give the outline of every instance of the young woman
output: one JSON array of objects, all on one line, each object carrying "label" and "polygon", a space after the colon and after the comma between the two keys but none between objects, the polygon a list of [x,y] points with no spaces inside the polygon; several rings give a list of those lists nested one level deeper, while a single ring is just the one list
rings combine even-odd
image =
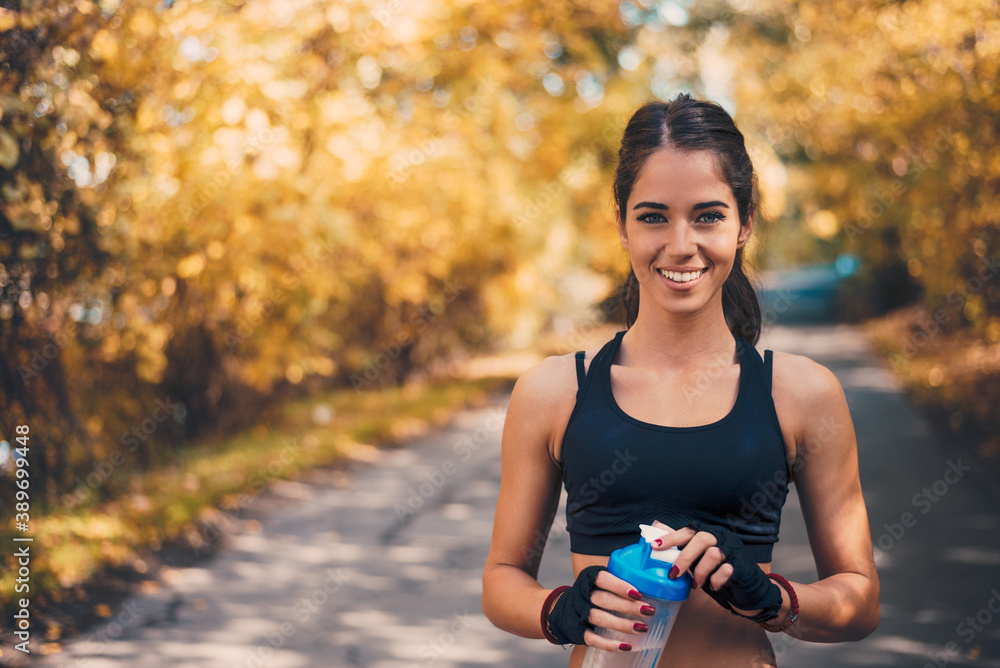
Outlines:
[{"label": "young woman", "polygon": [[[661,655],[660,666],[736,667],[777,665],[766,632],[786,632],[807,641],[832,642],[863,639],[879,624],[879,587],[859,477],[855,432],[842,389],[831,371],[803,356],[767,352],[763,361],[754,348],[760,333],[760,305],[742,267],[743,249],[755,226],[756,178],[741,134],[723,108],[682,95],[671,102],[649,102],[632,117],[624,133],[614,185],[618,234],[633,266],[626,292],[629,327],[600,349],[547,359],[520,377],[512,394],[503,435],[501,483],[490,550],[483,577],[483,611],[497,627],[521,636],[575,644],[569,666],[580,666],[586,645],[627,652],[632,646],[598,637],[595,625],[642,635],[647,626],[610,613],[652,614],[633,586],[605,570],[611,551],[639,540],[638,524],[656,522],[673,530],[655,549],[682,548],[671,575],[690,573],[695,583]],[[817,583],[797,583],[768,573],[788,482],[796,483],[819,576]],[[550,532],[563,483],[568,492],[567,521],[576,582],[570,587],[547,590],[536,581],[541,556],[535,545]]]}]

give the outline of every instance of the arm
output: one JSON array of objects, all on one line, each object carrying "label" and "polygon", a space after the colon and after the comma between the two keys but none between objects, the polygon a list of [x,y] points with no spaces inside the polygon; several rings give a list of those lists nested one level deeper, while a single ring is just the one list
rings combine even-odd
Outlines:
[{"label": "arm", "polygon": [[501,483],[489,553],[483,575],[482,607],[486,616],[497,627],[520,636],[531,638],[543,638],[539,622],[542,604],[551,590],[543,588],[536,580],[542,553],[559,501],[561,474],[550,459],[549,453],[555,439],[562,430],[571,410],[576,381],[573,367],[560,358],[550,358],[523,375],[515,385],[506,417],[502,439]]},{"label": "arm", "polygon": [[[812,584],[792,583],[800,603],[799,621],[788,630],[800,639],[817,642],[834,642],[863,639],[877,627],[879,619],[879,583],[874,561],[866,508],[860,484],[856,435],[843,391],[833,372],[805,357],[775,354],[775,392],[792,411],[791,422],[796,444],[796,458],[793,472],[820,581]],[[788,605],[787,594],[783,593],[782,620]]]}]

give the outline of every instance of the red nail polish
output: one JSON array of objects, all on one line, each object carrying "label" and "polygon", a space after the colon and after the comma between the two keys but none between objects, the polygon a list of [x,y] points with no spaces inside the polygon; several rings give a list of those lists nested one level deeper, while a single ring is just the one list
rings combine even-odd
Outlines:
[{"label": "red nail polish", "polygon": [[651,616],[655,614],[655,609],[651,606],[647,605],[643,605],[640,609],[640,614],[647,616]]},{"label": "red nail polish", "polygon": [[669,579],[674,580],[680,575],[680,571],[678,566],[674,565],[671,569],[668,575]]},{"label": "red nail polish", "polygon": [[618,646],[620,650],[625,651],[629,651],[633,648],[630,644],[624,643],[622,643]]},{"label": "red nail polish", "polygon": [[662,546],[663,542],[662,539],[655,539],[654,544],[658,547]]},{"label": "red nail polish", "polygon": [[634,589],[630,589],[627,593],[629,597],[635,600],[639,600],[641,599],[641,595],[638,591]]},{"label": "red nail polish", "polygon": [[640,632],[648,632],[648,625],[641,623],[637,622],[633,624],[633,630]]}]

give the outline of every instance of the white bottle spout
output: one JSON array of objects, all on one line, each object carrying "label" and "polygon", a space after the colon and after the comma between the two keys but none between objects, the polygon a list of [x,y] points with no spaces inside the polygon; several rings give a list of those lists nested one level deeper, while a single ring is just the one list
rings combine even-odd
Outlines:
[{"label": "white bottle spout", "polygon": [[[652,545],[655,541],[671,533],[670,530],[644,524],[640,524],[640,531],[643,538]],[[653,559],[672,564],[680,553],[680,549],[674,547],[664,550],[660,550],[652,549],[650,557]]]}]

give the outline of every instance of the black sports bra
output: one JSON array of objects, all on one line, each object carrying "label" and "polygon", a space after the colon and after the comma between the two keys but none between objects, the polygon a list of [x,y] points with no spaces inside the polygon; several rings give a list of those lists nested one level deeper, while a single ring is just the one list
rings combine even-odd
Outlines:
[{"label": "black sports bra", "polygon": [[563,482],[567,491],[567,526],[573,553],[604,555],[639,540],[638,524],[658,520],[679,529],[695,518],[728,528],[742,539],[750,556],[761,563],[770,562],[773,543],[777,542],[781,510],[787,496],[789,475],[784,442],[771,394],[771,350],[766,351],[763,362],[755,348],[741,337],[735,337],[740,365],[739,393],[730,414],[711,424],[691,427],[673,427],[650,424],[631,417],[620,408],[612,394],[610,370],[625,331],[621,331],[594,357],[588,373],[584,373],[584,352],[576,353],[579,392],[566,429],[562,447]]}]

